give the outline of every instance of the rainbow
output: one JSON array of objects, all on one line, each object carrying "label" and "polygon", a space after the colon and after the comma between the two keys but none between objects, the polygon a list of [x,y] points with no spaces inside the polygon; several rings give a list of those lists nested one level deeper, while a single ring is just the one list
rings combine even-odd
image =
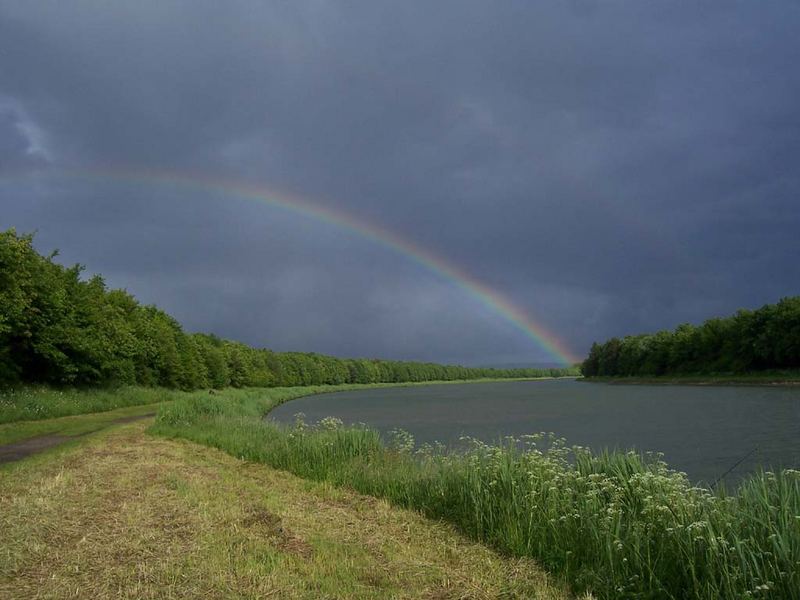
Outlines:
[{"label": "rainbow", "polygon": [[[157,170],[126,170],[105,168],[101,170],[73,170],[57,172],[58,176],[90,180],[163,186],[217,193],[249,200],[280,208],[342,229],[394,251],[444,279],[474,298],[492,312],[502,317],[543,349],[558,363],[569,365],[579,361],[561,340],[505,297],[447,260],[390,231],[342,210],[337,210],[273,189],[232,180],[212,178],[199,174]],[[39,171],[40,174],[54,175],[53,171]]]}]

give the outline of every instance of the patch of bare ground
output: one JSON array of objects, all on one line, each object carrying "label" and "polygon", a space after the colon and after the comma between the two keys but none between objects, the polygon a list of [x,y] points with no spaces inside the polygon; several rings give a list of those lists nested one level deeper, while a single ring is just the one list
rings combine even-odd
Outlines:
[{"label": "patch of bare ground", "polygon": [[562,599],[568,595],[531,561],[505,558],[468,540],[449,527],[380,501],[326,485],[306,481],[264,466],[242,462],[218,451],[193,444],[146,436],[143,423],[135,423],[97,434],[78,447],[53,455],[49,460],[17,463],[0,474],[0,598],[343,598],[523,598]]},{"label": "patch of bare ground", "polygon": [[0,446],[0,464],[16,461],[38,453],[50,448],[64,443],[75,438],[77,436],[69,436],[57,435],[50,435],[40,436]]},{"label": "patch of bare ground", "polygon": [[68,441],[73,440],[103,428],[117,424],[124,424],[133,422],[148,418],[154,417],[156,413],[147,413],[140,415],[134,415],[120,418],[108,421],[105,425],[96,430],[90,431],[77,435],[64,435],[58,434],[42,435],[2,445],[0,445],[0,464],[17,461],[39,453],[51,448],[58,446]]}]

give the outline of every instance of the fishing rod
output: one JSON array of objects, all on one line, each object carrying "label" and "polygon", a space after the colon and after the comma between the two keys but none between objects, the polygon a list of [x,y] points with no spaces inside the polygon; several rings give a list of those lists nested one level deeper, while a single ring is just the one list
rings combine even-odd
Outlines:
[{"label": "fishing rod", "polygon": [[753,449],[740,459],[732,466],[720,476],[711,484],[711,489],[715,488],[717,484],[721,481],[737,467],[743,462],[757,451],[758,451],[759,447],[757,444]]}]

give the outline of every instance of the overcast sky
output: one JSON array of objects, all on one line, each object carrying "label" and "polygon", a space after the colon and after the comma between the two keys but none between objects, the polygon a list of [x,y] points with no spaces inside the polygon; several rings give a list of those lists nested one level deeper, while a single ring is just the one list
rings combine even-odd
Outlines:
[{"label": "overcast sky", "polygon": [[108,283],[169,311],[190,331],[208,331],[259,346],[335,354],[485,364],[552,361],[548,352],[464,290],[398,252],[335,226],[220,192],[62,175],[114,170],[195,173],[274,188],[376,225],[448,261],[514,303],[581,357],[593,340],[698,322],[800,293],[800,7],[796,2],[470,2],[216,2],[41,2],[0,0],[0,228],[37,233],[37,248],[104,275]]}]

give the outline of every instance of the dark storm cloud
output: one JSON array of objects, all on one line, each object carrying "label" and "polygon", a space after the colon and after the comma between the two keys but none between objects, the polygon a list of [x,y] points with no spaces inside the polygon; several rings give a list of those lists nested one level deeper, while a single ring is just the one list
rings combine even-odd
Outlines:
[{"label": "dark storm cloud", "polygon": [[141,2],[122,5],[6,3],[0,14],[0,226],[37,231],[41,249],[61,248],[64,261],[76,261],[174,314],[187,326],[274,347],[346,354],[484,362],[548,359],[544,352],[463,292],[396,253],[322,224],[230,197],[142,185],[102,185],[41,175],[22,180],[8,175],[23,170],[108,166],[202,172],[274,186],[373,221],[446,258],[506,295],[582,354],[593,339],[695,321],[798,293],[800,204],[799,41],[800,11],[792,2],[776,3],[547,3],[294,3],[286,4]]}]

